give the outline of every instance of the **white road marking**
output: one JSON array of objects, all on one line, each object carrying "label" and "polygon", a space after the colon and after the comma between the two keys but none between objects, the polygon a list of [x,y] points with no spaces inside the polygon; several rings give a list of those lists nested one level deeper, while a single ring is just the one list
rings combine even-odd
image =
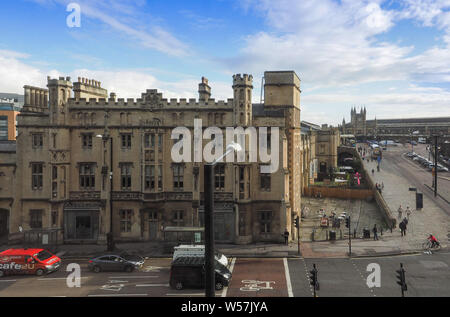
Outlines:
[{"label": "white road marking", "polygon": [[174,293],[176,294],[172,293],[168,293],[168,294],[165,295],[168,296],[181,296],[185,297],[192,296],[205,296],[205,293]]},{"label": "white road marking", "polygon": [[283,258],[283,260],[285,271],[286,280],[288,292],[288,297],[293,297],[292,287],[290,277],[287,260],[287,258]]},{"label": "white road marking", "polygon": [[[62,277],[64,278],[42,278],[38,279],[39,281],[50,280],[67,280],[67,277]],[[80,277],[78,278],[85,279],[90,277]]]},{"label": "white road marking", "polygon": [[88,297],[108,297],[117,296],[121,297],[130,296],[146,296],[149,294],[109,294],[107,295],[88,295]]},{"label": "white road marking", "polygon": [[169,287],[169,284],[136,284],[136,287],[158,287],[162,286],[165,287]]},{"label": "white road marking", "polygon": [[[229,269],[232,274],[234,267],[236,259],[237,258],[233,258],[231,262],[230,268]],[[227,286],[223,289],[221,297],[226,297],[227,292],[228,288],[228,286]]]},{"label": "white road marking", "polygon": [[140,276],[129,276],[125,275],[123,276],[109,276],[109,278],[125,278],[123,279],[132,278],[157,278],[158,276],[151,275],[150,277],[150,275]]},{"label": "white road marking", "polygon": [[0,282],[14,282],[18,280],[16,280],[0,280]]}]

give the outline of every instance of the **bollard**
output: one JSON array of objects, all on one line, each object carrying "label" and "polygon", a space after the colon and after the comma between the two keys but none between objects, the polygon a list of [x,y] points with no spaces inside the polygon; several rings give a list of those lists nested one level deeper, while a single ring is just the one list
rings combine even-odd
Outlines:
[{"label": "bollard", "polygon": [[380,232],[381,236],[383,236],[383,227],[381,227]]},{"label": "bollard", "polygon": [[315,241],[314,238],[315,229],[314,228],[311,234],[313,236],[311,237],[312,239],[310,240]]},{"label": "bollard", "polygon": [[326,240],[330,240],[329,239],[328,229],[326,232]]},{"label": "bollard", "polygon": [[353,237],[356,238],[356,227],[354,230]]}]

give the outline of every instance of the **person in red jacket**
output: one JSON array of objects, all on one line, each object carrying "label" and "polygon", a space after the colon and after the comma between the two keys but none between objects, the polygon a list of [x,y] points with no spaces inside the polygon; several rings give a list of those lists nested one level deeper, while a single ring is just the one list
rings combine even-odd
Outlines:
[{"label": "person in red jacket", "polygon": [[437,239],[430,233],[428,239],[432,244],[431,247],[432,248],[436,246],[439,246],[439,243]]}]

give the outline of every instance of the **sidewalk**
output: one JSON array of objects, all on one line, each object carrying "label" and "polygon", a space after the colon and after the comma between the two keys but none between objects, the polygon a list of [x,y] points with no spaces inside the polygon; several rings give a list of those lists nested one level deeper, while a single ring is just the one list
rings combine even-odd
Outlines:
[{"label": "sidewalk", "polygon": [[[374,183],[384,184],[384,190],[382,190],[382,196],[397,219],[398,214],[397,211],[401,204],[403,211],[402,219],[406,216],[405,211],[408,205],[412,211],[407,228],[406,237],[401,237],[398,227],[394,230],[393,236],[389,238],[389,243],[397,244],[400,250],[420,250],[429,233],[433,233],[441,243],[443,248],[448,247],[449,221],[449,217],[431,200],[427,196],[423,195],[423,202],[424,208],[421,210],[415,210],[415,192],[410,192],[409,187],[416,187],[396,172],[394,165],[384,159],[380,165],[379,173],[376,168],[377,162],[368,162],[366,159],[363,163],[367,171],[374,169],[375,171],[374,175],[367,175],[372,179]],[[397,148],[389,148],[390,153],[395,152],[399,155],[404,152],[403,148]],[[385,237],[389,237],[389,232]]]}]

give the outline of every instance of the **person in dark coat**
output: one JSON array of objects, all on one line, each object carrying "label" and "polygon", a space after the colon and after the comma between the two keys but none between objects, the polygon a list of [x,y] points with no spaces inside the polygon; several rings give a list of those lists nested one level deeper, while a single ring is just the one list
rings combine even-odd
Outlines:
[{"label": "person in dark coat", "polygon": [[375,223],[374,226],[372,230],[374,235],[374,240],[378,240],[377,229],[377,227]]},{"label": "person in dark coat", "polygon": [[286,229],[284,233],[285,243],[287,246],[288,244],[289,233],[287,229]]},{"label": "person in dark coat", "polygon": [[399,225],[399,227],[401,231],[401,236],[405,236],[406,234],[406,224],[403,220]]}]

